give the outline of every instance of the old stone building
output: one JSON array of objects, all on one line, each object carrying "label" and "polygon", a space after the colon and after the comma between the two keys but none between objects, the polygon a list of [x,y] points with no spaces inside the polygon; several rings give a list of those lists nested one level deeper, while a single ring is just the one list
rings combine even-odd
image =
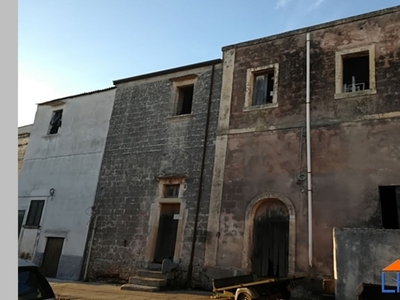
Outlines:
[{"label": "old stone building", "polygon": [[151,263],[162,263],[164,259],[169,259],[178,265],[181,281],[187,280],[187,271],[193,275],[193,281],[200,281],[198,266],[203,265],[216,134],[222,75],[221,60],[219,59],[115,81],[116,95],[98,186],[96,199],[92,214],[91,231],[94,239],[88,245],[87,250],[89,279],[110,279],[125,280],[136,274],[137,270],[148,267]]},{"label": "old stone building", "polygon": [[[223,272],[227,275],[250,273],[263,277],[282,277],[303,273],[319,278],[337,279],[337,299],[351,299],[361,283],[380,284],[382,269],[398,258],[400,234],[400,79],[400,6],[379,11],[225,47],[223,49],[223,81],[216,144],[205,257],[205,269]],[[366,235],[370,240],[360,243]]]},{"label": "old stone building", "polygon": [[93,204],[96,190],[115,93],[115,87],[108,89],[80,94],[45,102],[38,105],[18,183],[18,211],[21,229],[19,234],[18,251],[18,256],[32,261],[40,266],[44,275],[48,277],[72,280],[78,280],[81,275],[84,254],[90,218],[90,209]]},{"label": "old stone building", "polygon": [[30,133],[32,126],[33,125],[25,125],[27,126],[22,126],[18,128],[18,175],[19,175],[21,170],[25,154],[29,139]]}]

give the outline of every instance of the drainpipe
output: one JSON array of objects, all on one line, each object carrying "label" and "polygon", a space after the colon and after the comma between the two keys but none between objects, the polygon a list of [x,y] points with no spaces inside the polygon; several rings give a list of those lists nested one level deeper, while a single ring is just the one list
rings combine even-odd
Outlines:
[{"label": "drainpipe", "polygon": [[200,202],[202,194],[203,178],[205,159],[206,156],[207,140],[209,128],[210,111],[211,109],[212,93],[214,78],[215,63],[213,63],[211,73],[211,80],[209,92],[208,104],[207,113],[206,126],[205,130],[203,148],[201,168],[199,182],[199,188],[197,200],[197,204],[195,218],[193,237],[192,243],[190,260],[188,268],[187,284],[187,288],[191,288],[190,287],[192,281],[193,263],[195,248],[197,234],[198,218],[200,206]]},{"label": "drainpipe", "polygon": [[313,243],[312,226],[312,194],[311,171],[311,148],[310,125],[310,35],[311,34],[307,33],[306,38],[307,49],[306,76],[307,76],[306,81],[306,128],[307,160],[307,182],[308,204],[308,246],[309,262],[309,266],[312,267],[312,247]]},{"label": "drainpipe", "polygon": [[95,232],[97,223],[97,218],[98,216],[96,214],[94,221],[93,228],[92,232],[89,246],[88,251],[87,257],[86,259],[85,268],[84,272],[83,281],[87,281],[87,276],[89,264],[91,253],[94,237]]}]

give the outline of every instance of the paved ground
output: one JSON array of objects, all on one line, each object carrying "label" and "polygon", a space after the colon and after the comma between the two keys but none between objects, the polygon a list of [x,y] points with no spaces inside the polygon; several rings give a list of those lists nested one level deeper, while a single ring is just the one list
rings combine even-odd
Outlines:
[{"label": "paved ground", "polygon": [[75,282],[61,281],[48,279],[57,297],[57,300],[99,300],[114,299],[137,300],[210,300],[211,292],[183,291],[148,292],[136,291],[130,291],[120,290],[121,285]]}]

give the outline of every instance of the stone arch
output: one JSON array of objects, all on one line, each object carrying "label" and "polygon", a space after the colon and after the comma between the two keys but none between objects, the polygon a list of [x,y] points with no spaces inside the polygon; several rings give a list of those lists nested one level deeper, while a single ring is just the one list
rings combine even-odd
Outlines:
[{"label": "stone arch", "polygon": [[264,193],[257,196],[250,201],[246,208],[245,217],[245,221],[242,263],[242,269],[247,273],[251,273],[251,256],[253,237],[253,221],[258,208],[264,203],[270,199],[275,199],[280,201],[285,204],[289,214],[289,238],[288,271],[288,276],[291,276],[295,274],[295,253],[296,235],[295,212],[295,208],[292,202],[286,197],[280,194],[276,193]]}]

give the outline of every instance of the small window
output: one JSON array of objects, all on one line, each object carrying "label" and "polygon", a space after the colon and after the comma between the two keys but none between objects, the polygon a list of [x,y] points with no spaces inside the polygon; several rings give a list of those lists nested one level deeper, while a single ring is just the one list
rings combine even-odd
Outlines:
[{"label": "small window", "polygon": [[178,93],[177,108],[176,115],[178,115],[191,114],[192,110],[193,95],[194,89],[194,85],[192,85],[188,86],[178,87]]},{"label": "small window", "polygon": [[362,47],[354,49],[345,50],[336,52],[336,88],[335,97],[336,99],[376,93],[375,74],[375,57],[374,46],[370,46],[366,47]]},{"label": "small window", "polygon": [[343,93],[353,92],[365,90],[369,90],[369,56],[368,52],[362,52],[357,54],[357,56],[343,57]]},{"label": "small window", "polygon": [[271,64],[271,65],[248,69],[247,71],[246,86],[246,93],[245,97],[244,110],[253,110],[273,108],[278,107],[277,99],[278,83],[278,79],[279,71],[278,64]]},{"label": "small window", "polygon": [[19,237],[22,226],[23,221],[25,213],[25,210],[18,210],[18,235]]},{"label": "small window", "polygon": [[179,192],[180,184],[167,184],[165,185],[164,186],[164,198],[178,198],[179,196]]},{"label": "small window", "polygon": [[274,83],[274,71],[272,70],[268,70],[267,72],[260,74],[255,74],[254,76],[253,93],[252,101],[252,105],[261,105],[271,103],[273,103]]},{"label": "small window", "polygon": [[50,121],[50,127],[48,135],[49,134],[57,134],[60,127],[61,127],[62,121],[62,110],[58,110],[53,112],[53,115]]},{"label": "small window", "polygon": [[39,226],[45,201],[43,200],[32,200],[30,206],[28,214],[26,223],[24,224],[27,226]]},{"label": "small window", "polygon": [[379,188],[380,200],[381,204],[382,222],[382,227],[386,229],[400,229],[400,186],[380,186]]}]

